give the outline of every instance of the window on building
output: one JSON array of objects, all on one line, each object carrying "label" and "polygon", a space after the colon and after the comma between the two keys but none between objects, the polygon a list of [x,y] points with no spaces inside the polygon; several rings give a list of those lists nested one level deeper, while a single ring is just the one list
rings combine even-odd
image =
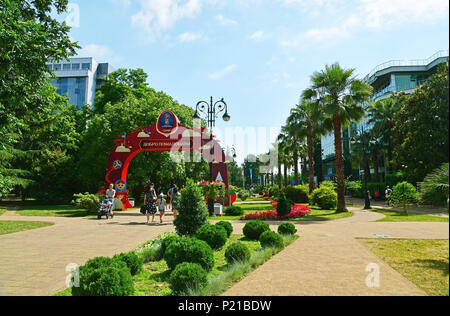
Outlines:
[{"label": "window on building", "polygon": [[57,71],[61,70],[61,65],[59,64],[55,64],[54,66],[54,70]]},{"label": "window on building", "polygon": [[49,64],[47,65],[49,70],[52,71],[53,69],[53,65],[51,64]]},{"label": "window on building", "polygon": [[64,71],[68,71],[71,70],[71,65],[69,64],[63,64],[63,69]]},{"label": "window on building", "polygon": [[82,65],[82,69],[85,70],[91,70],[91,64],[89,63],[83,63]]},{"label": "window on building", "polygon": [[72,64],[72,70],[80,70],[80,64],[76,63],[78,64]]}]

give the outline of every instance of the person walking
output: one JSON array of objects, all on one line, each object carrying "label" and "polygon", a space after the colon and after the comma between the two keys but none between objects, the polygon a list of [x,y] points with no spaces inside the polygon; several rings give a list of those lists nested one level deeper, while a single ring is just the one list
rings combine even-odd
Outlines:
[{"label": "person walking", "polygon": [[110,214],[111,212],[111,216],[113,216],[113,210],[115,210],[115,198],[116,192],[114,189],[114,184],[111,183],[105,193],[106,197],[106,199],[110,201],[111,203],[112,204]]},{"label": "person walking", "polygon": [[150,182],[147,189],[145,194],[144,201],[145,208],[147,219],[147,224],[149,224],[150,216],[151,214],[152,216],[152,223],[154,222],[156,211],[157,213],[157,207],[156,203],[157,201],[157,197],[156,192],[154,188],[154,184]]},{"label": "person walking", "polygon": [[157,202],[160,215],[160,221],[161,225],[163,223],[163,219],[166,209],[166,200],[164,199],[164,195],[162,192],[159,197]]},{"label": "person walking", "polygon": [[389,203],[389,199],[392,193],[392,190],[388,185],[385,191],[385,195],[387,203],[387,206],[391,205]]},{"label": "person walking", "polygon": [[176,218],[177,214],[176,208],[174,208],[174,199],[176,196],[178,192],[178,188],[176,184],[174,184],[173,187],[168,190],[167,194],[169,201],[169,209],[171,209],[174,215],[174,219]]}]

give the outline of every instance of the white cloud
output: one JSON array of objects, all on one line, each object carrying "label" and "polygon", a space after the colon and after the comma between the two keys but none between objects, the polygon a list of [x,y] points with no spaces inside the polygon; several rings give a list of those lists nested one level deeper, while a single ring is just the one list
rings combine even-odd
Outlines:
[{"label": "white cloud", "polygon": [[214,18],[222,25],[234,25],[238,24],[238,22],[234,20],[227,18],[222,15],[218,15]]},{"label": "white cloud", "polygon": [[81,57],[91,57],[95,58],[98,62],[111,62],[109,63],[119,62],[120,60],[113,52],[108,46],[99,45],[95,44],[89,44],[84,46],[79,50],[77,55]]},{"label": "white cloud", "polygon": [[154,38],[157,34],[163,30],[169,29],[175,25],[179,20],[193,17],[201,11],[202,0],[190,0],[186,1],[174,0],[139,0],[142,9],[139,12],[132,16],[132,24],[146,31],[150,37]]},{"label": "white cloud", "polygon": [[184,33],[183,33],[178,36],[178,40],[183,43],[191,42],[197,40],[201,38],[201,35],[197,33],[191,32],[186,32]]},{"label": "white cloud", "polygon": [[260,41],[264,39],[265,35],[264,31],[260,30],[257,31],[253,33],[253,34],[249,36],[249,39],[257,41]]},{"label": "white cloud", "polygon": [[223,78],[234,71],[237,67],[237,65],[233,64],[231,65],[229,65],[222,69],[209,75],[209,78],[213,80],[219,80]]}]

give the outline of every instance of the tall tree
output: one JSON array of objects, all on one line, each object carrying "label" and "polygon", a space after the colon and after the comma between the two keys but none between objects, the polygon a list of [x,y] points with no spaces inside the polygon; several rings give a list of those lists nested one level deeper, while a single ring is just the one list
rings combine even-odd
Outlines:
[{"label": "tall tree", "polygon": [[343,69],[337,62],[331,66],[327,65],[324,70],[316,72],[311,76],[312,84],[312,88],[315,92],[316,96],[323,105],[325,114],[332,119],[335,142],[336,166],[336,175],[338,199],[337,211],[342,212],[347,211],[345,202],[344,163],[342,137],[342,129],[353,121],[358,121],[365,116],[364,102],[367,102],[372,94],[373,88],[364,81],[354,78],[355,69]]}]

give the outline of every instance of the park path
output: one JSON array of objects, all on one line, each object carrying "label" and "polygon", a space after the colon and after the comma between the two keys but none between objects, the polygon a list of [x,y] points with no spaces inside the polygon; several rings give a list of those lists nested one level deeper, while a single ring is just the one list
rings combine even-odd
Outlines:
[{"label": "park path", "polygon": [[[419,289],[376,257],[355,238],[375,238],[375,235],[382,235],[392,238],[427,239],[449,239],[449,223],[395,223],[373,222],[383,217],[381,214],[353,209],[355,216],[349,218],[327,222],[303,222],[297,224],[301,238],[229,290],[225,295],[249,295],[254,296],[295,295],[425,295]],[[0,295],[50,295],[65,288],[66,266],[72,263],[83,265],[88,259],[98,256],[110,256],[122,252],[129,251],[165,232],[174,231],[171,217],[167,217],[164,225],[145,225],[145,217],[141,216],[137,210],[115,215],[114,219],[109,221],[92,218],[31,217],[19,216],[1,216],[0,220],[45,221],[56,223],[55,225],[43,228],[0,236]],[[381,273],[381,289],[370,289],[365,286],[366,273],[365,269],[368,263],[376,263],[380,265]],[[241,233],[245,223],[233,222],[236,233]],[[272,223],[271,228],[275,230],[278,223]]]},{"label": "park path", "polygon": [[56,223],[52,226],[0,236],[0,295],[20,296],[25,295],[50,295],[66,288],[65,281],[68,274],[66,266],[72,263],[83,265],[88,259],[99,256],[111,256],[118,253],[127,252],[133,249],[165,232],[173,231],[172,217],[166,217],[166,224],[145,225],[146,219],[137,210],[115,215],[114,219],[108,221],[104,219],[100,221],[95,218],[30,217],[2,215],[0,220],[25,221],[43,221]]},{"label": "park path", "polygon": [[[356,216],[330,222],[312,223],[303,223],[299,225],[301,238],[252,273],[224,294],[231,296],[340,296],[398,296],[427,295],[412,283],[373,254],[360,242],[357,238],[370,238],[445,239],[449,239],[449,223],[394,223],[374,222],[384,217],[377,213],[364,211],[354,208],[349,208]],[[366,279],[370,273],[366,271],[367,266],[373,263],[378,264],[380,272],[380,286],[376,288],[369,288],[366,284]]]}]

